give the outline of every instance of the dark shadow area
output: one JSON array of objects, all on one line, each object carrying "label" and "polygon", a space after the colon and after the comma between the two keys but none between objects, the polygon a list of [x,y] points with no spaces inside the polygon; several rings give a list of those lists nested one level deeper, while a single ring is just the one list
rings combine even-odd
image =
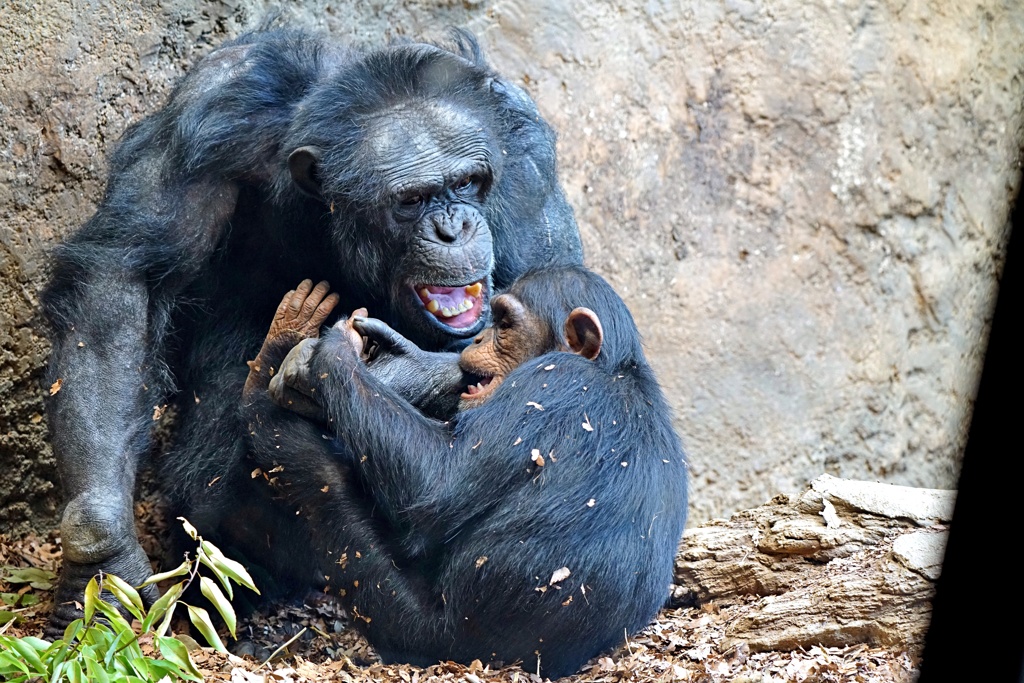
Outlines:
[{"label": "dark shadow area", "polygon": [[1020,341],[1019,324],[1021,231],[1024,220],[1024,202],[1018,197],[1010,240],[959,481],[959,489],[941,578],[938,582],[931,625],[926,640],[919,683],[980,680],[992,682],[1024,681],[1024,624],[1024,593],[1021,589],[1022,568],[1017,556],[1023,539],[1020,525],[1024,459],[1014,433],[1022,416],[1022,401],[1015,391],[1020,377]]}]

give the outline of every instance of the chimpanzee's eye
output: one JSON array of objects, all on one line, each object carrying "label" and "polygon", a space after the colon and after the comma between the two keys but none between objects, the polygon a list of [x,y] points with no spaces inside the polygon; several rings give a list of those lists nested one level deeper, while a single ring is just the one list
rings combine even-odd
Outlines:
[{"label": "chimpanzee's eye", "polygon": [[459,190],[463,190],[468,188],[474,184],[475,180],[473,176],[466,176],[457,181],[454,185],[454,189]]},{"label": "chimpanzee's eye", "polygon": [[413,206],[417,206],[423,203],[424,199],[422,195],[417,194],[401,198],[399,202],[402,206],[412,207]]}]

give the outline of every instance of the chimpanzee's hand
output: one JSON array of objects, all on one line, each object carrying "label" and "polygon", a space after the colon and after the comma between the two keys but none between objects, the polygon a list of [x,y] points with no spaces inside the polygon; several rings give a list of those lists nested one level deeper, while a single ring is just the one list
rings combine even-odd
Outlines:
[{"label": "chimpanzee's hand", "polygon": [[250,371],[243,390],[243,400],[254,392],[266,389],[271,378],[289,350],[304,339],[319,337],[319,329],[340,299],[337,293],[328,294],[330,285],[323,280],[314,287],[311,280],[307,279],[299,284],[297,288],[286,293],[278,307],[260,352],[254,360],[249,362]]},{"label": "chimpanzee's hand", "polygon": [[[314,397],[317,382],[311,376],[309,362],[320,340],[310,337],[301,341],[291,349],[280,364],[279,368],[269,383],[268,391],[272,400],[279,405],[312,420],[326,424],[327,420],[326,414]],[[334,325],[334,329],[341,331],[352,347],[354,353],[359,354],[363,346],[363,339],[353,328],[353,319],[366,317],[367,312],[364,307],[354,311],[351,317],[339,321]]]},{"label": "chimpanzee's hand", "polygon": [[459,355],[454,353],[424,351],[380,320],[353,315],[352,324],[354,330],[366,338],[363,350],[363,357],[371,374],[397,394],[431,417],[444,420],[450,419],[457,411],[461,391],[471,382],[458,365]]}]

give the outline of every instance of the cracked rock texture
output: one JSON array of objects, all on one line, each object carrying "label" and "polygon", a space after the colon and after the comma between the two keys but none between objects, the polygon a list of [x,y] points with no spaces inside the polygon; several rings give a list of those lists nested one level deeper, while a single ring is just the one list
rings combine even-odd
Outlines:
[{"label": "cracked rock texture", "polygon": [[258,0],[162,1],[6,0],[0,13],[0,465],[0,531],[52,525],[59,503],[54,459],[47,444],[40,373],[48,348],[35,313],[47,270],[45,250],[89,216],[103,188],[106,155],[128,125],[159,107],[177,76],[212,47],[272,13],[363,45],[404,37],[443,38],[446,25],[464,26],[476,32],[495,66],[528,89],[559,133],[560,175],[578,216],[589,265],[610,279],[633,309],[692,459],[692,523],[755,505],[780,492],[795,492],[820,473],[931,488],[954,487],[1009,228],[1008,213],[1019,186],[1024,94],[1024,6],[1013,0],[958,3],[881,0],[809,4],[798,0],[709,2],[541,0],[319,0],[287,6]]}]

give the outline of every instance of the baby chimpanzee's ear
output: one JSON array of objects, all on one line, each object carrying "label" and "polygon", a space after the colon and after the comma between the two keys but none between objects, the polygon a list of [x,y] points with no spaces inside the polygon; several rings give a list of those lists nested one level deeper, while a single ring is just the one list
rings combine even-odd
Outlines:
[{"label": "baby chimpanzee's ear", "polygon": [[311,146],[303,146],[292,151],[288,159],[289,169],[294,182],[305,193],[315,199],[322,199],[320,181],[317,174],[317,166],[321,153],[318,148]]},{"label": "baby chimpanzee's ear", "polygon": [[589,308],[579,307],[570,312],[565,323],[565,336],[571,350],[576,353],[590,360],[594,360],[599,355],[603,339],[603,331],[598,315]]}]

